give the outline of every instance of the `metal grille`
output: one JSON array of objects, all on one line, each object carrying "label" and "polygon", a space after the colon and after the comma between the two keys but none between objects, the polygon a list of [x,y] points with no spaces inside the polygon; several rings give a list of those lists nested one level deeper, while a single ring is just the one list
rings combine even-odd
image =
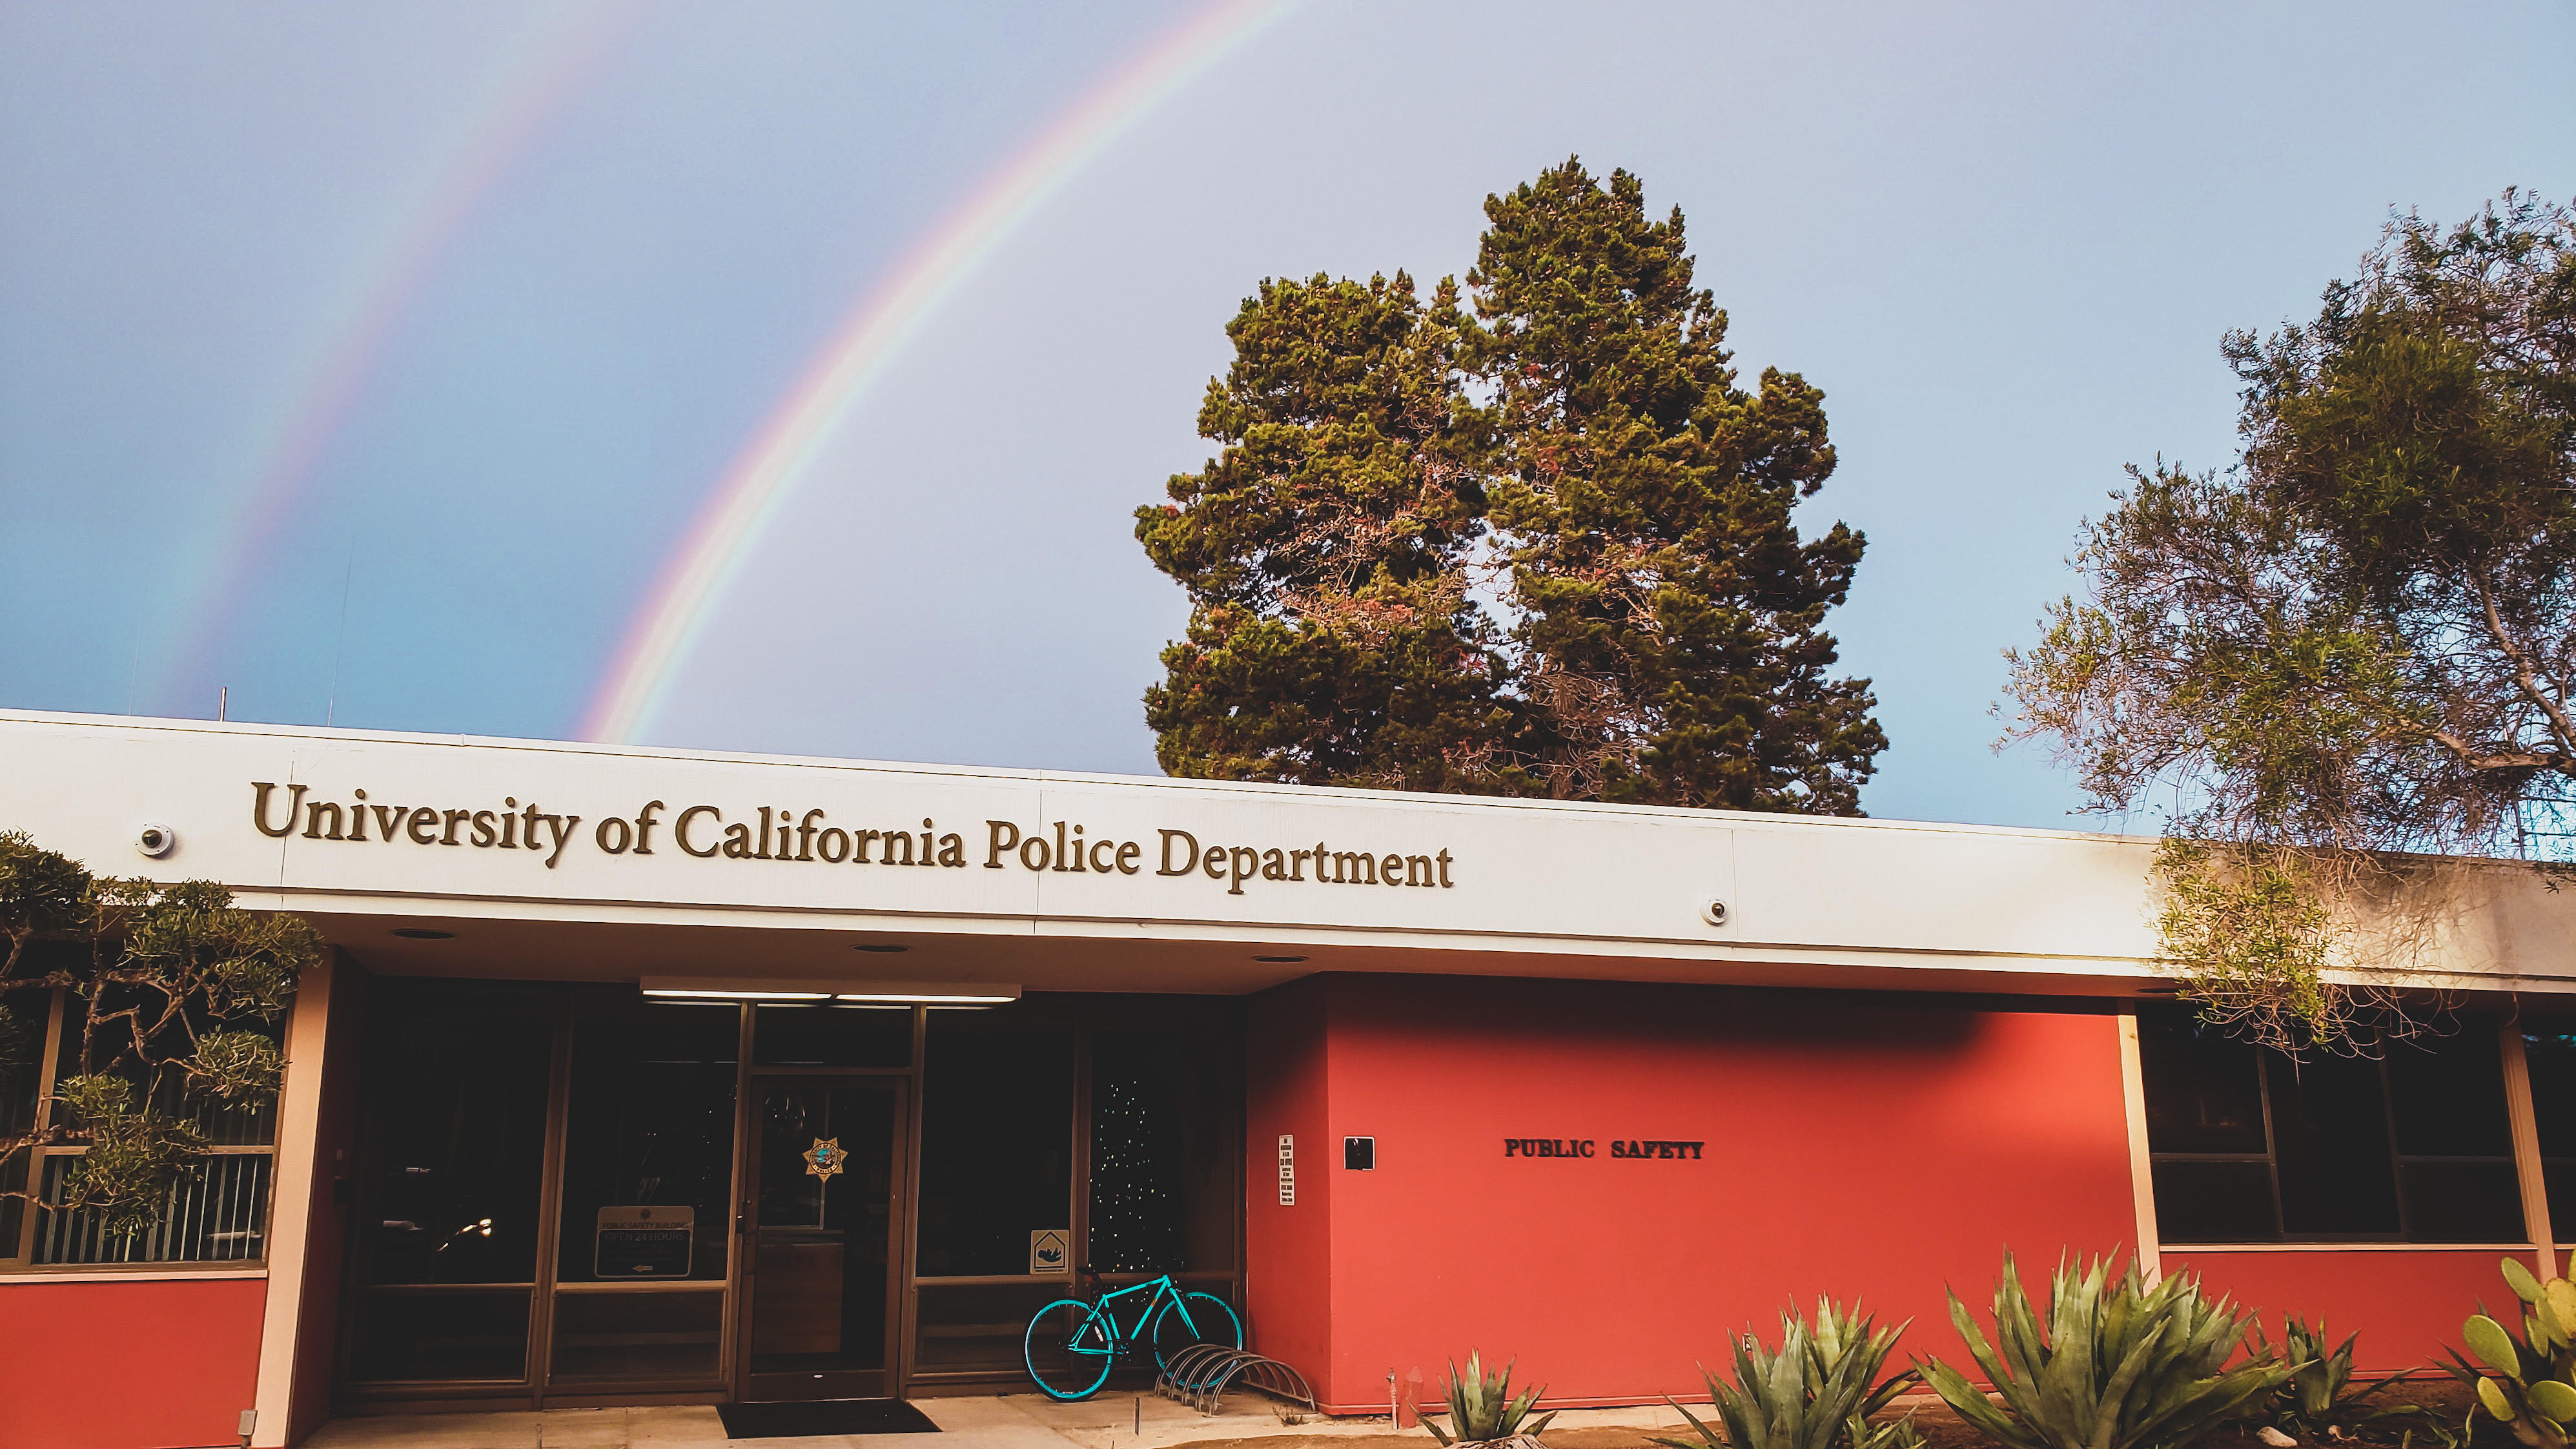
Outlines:
[{"label": "metal grille", "polygon": [[[172,1185],[156,1225],[127,1237],[108,1236],[90,1211],[42,1210],[36,1230],[34,1263],[54,1265],[255,1260],[264,1257],[272,1161],[269,1153],[218,1153],[200,1160],[199,1169]],[[44,1162],[43,1198],[55,1200],[76,1155],[49,1155]]]}]

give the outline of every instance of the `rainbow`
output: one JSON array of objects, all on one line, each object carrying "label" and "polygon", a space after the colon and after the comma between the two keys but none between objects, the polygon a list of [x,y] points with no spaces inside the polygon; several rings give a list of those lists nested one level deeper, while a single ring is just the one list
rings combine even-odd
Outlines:
[{"label": "rainbow", "polygon": [[842,420],[947,299],[1064,185],[1134,124],[1293,8],[1294,0],[1229,0],[1209,7],[1161,38],[1077,102],[969,195],[911,250],[888,278],[859,302],[732,463],[629,620],[628,630],[588,705],[581,734],[592,741],[627,743],[652,723],[678,670],[700,641],[708,618],[784,500],[808,472]]},{"label": "rainbow", "polygon": [[540,12],[502,49],[502,57],[430,152],[435,159],[415,170],[413,185],[387,211],[390,220],[352,268],[279,396],[281,404],[258,431],[245,488],[216,529],[217,540],[186,587],[189,598],[159,675],[168,694],[191,691],[205,682],[194,675],[233,632],[285,535],[285,526],[301,509],[330,443],[357,409],[367,383],[450,247],[640,12],[633,0],[583,0]]}]

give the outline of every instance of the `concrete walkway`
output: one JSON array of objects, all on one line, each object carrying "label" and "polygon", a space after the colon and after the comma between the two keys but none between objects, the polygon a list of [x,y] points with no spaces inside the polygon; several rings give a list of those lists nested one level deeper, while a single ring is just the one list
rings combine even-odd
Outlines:
[{"label": "concrete walkway", "polygon": [[[1154,1395],[1111,1392],[1081,1403],[1061,1404],[1033,1395],[917,1399],[913,1403],[943,1431],[937,1438],[918,1434],[855,1435],[729,1440],[713,1407],[608,1408],[334,1419],[306,1441],[306,1449],[716,1449],[720,1446],[755,1446],[759,1449],[1171,1449],[1189,1443],[1277,1436],[1360,1438],[1394,1433],[1386,1417],[1319,1420],[1293,1416],[1254,1394],[1230,1394],[1213,1416]],[[1679,1423],[1677,1414],[1659,1409],[1566,1410],[1554,1428],[1613,1427],[1659,1428]],[[1426,1449],[1437,1449],[1427,1432],[1410,1430]]]}]

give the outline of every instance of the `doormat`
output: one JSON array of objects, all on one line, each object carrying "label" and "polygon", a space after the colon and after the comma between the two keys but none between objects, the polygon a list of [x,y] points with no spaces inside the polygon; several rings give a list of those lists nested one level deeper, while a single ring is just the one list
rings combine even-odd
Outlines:
[{"label": "doormat", "polygon": [[879,1399],[723,1404],[716,1407],[728,1439],[739,1440],[853,1434],[936,1433],[940,1428],[912,1404],[901,1400]]}]

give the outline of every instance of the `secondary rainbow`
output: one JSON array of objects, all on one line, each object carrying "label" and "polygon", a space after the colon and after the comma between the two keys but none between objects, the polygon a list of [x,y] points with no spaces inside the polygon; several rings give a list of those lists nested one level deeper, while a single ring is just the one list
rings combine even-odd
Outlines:
[{"label": "secondary rainbow", "polygon": [[538,13],[521,27],[484,83],[394,205],[377,244],[361,252],[258,440],[245,489],[235,499],[202,561],[159,670],[166,694],[196,694],[204,681],[194,676],[228,638],[310,490],[329,445],[354,414],[370,379],[448,251],[584,82],[639,13],[632,0],[587,0]]},{"label": "secondary rainbow", "polygon": [[1231,0],[1200,12],[1092,90],[953,210],[849,316],[732,464],[629,621],[623,641],[591,700],[581,732],[586,739],[625,743],[650,726],[678,670],[698,643],[707,620],[785,498],[812,467],[839,423],[943,302],[1062,186],[1131,126],[1293,8],[1294,0]]}]

